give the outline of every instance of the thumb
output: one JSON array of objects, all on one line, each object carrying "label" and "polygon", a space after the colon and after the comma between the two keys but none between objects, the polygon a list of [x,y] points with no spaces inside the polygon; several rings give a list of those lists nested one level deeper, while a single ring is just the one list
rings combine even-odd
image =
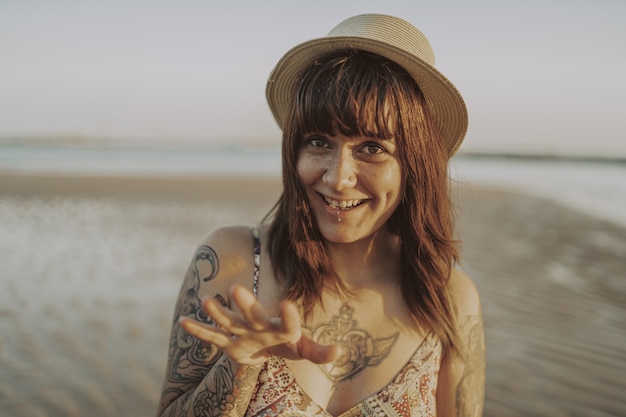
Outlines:
[{"label": "thumb", "polygon": [[321,364],[333,362],[340,358],[344,350],[338,345],[323,345],[316,342],[304,334],[298,343],[298,349],[302,358],[310,361],[316,364]]}]

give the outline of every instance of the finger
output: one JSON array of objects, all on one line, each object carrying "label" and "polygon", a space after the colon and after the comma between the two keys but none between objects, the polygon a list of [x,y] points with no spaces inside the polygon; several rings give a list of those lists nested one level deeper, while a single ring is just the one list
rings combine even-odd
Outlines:
[{"label": "finger", "polygon": [[242,314],[249,328],[258,331],[266,330],[270,325],[270,318],[266,310],[248,289],[240,285],[234,285],[231,289],[231,298]]},{"label": "finger", "polygon": [[203,307],[207,313],[215,323],[215,324],[231,334],[240,335],[248,331],[247,323],[237,314],[229,309],[223,306],[216,300],[212,298],[206,298],[203,302]]},{"label": "finger", "polygon": [[300,338],[301,332],[301,324],[300,315],[297,306],[291,301],[287,300],[282,303],[280,308],[281,330],[287,334],[291,335],[295,338],[294,342]]},{"label": "finger", "polygon": [[180,326],[189,334],[205,342],[211,343],[222,349],[229,345],[232,341],[228,334],[213,326],[206,326],[187,317],[180,317],[179,322]]},{"label": "finger", "polygon": [[336,361],[342,355],[342,348],[337,345],[322,345],[314,341],[307,336],[303,336],[298,343],[299,352],[302,358],[310,361],[316,364],[323,364]]}]

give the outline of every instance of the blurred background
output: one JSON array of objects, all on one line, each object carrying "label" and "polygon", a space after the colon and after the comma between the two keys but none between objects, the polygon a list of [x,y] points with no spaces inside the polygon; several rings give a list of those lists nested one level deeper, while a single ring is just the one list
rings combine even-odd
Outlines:
[{"label": "blurred background", "polygon": [[626,80],[626,3],[619,1],[398,1],[152,1],[0,0],[0,283],[0,415],[153,415],[166,361],[169,325],[178,288],[196,246],[211,228],[227,223],[257,223],[280,194],[280,133],[264,100],[265,82],[276,61],[293,45],[325,34],[341,20],[359,13],[387,13],[407,19],[426,34],[434,49],[437,68],[457,86],[467,102],[471,122],[465,142],[450,164],[463,256],[462,267],[474,278],[483,298],[488,350],[486,416],[626,416],[626,276]]}]

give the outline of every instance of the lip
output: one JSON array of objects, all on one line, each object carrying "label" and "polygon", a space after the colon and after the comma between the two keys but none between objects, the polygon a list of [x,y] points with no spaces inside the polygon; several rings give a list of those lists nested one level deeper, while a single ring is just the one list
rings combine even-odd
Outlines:
[{"label": "lip", "polygon": [[[317,194],[319,203],[322,207],[327,212],[334,217],[337,217],[337,212],[341,213],[342,216],[346,215],[359,208],[363,206],[367,203],[369,199],[365,198],[334,198],[327,195],[318,192]],[[335,204],[340,203],[336,207],[329,204],[332,200]],[[340,207],[343,205],[345,207]]]},{"label": "lip", "polygon": [[325,203],[329,206],[334,209],[343,211],[352,209],[358,207],[363,201],[362,199],[358,199],[338,200],[330,198],[326,196],[323,196]]}]

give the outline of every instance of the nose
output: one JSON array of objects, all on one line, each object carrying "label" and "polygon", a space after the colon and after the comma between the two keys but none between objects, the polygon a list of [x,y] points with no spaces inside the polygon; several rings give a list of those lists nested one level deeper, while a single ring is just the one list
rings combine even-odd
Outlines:
[{"label": "nose", "polygon": [[355,161],[350,152],[339,150],[337,150],[329,160],[323,179],[324,183],[333,189],[339,191],[346,188],[354,187],[357,182],[357,173]]}]

